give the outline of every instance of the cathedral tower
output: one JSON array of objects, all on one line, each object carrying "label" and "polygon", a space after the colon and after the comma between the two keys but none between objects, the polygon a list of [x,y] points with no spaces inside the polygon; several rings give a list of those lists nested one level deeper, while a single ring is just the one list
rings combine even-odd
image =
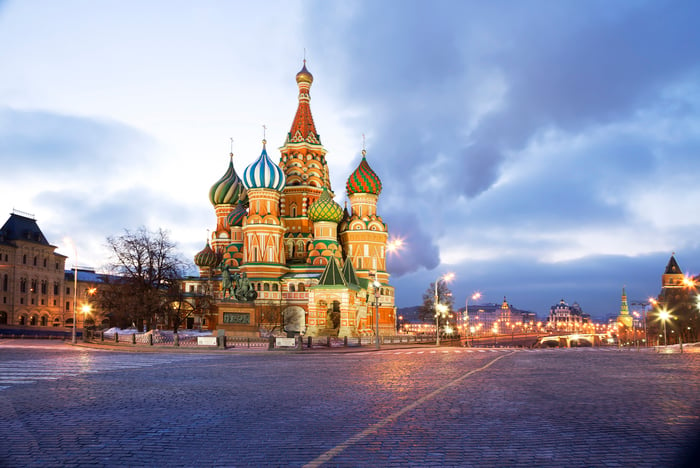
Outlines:
[{"label": "cathedral tower", "polygon": [[247,201],[247,194],[244,185],[234,169],[233,160],[233,153],[230,153],[230,161],[226,173],[210,188],[209,195],[210,201],[215,208],[217,223],[216,229],[212,233],[211,248],[220,260],[224,257],[230,244],[238,242],[242,246],[242,239],[232,239],[232,235],[228,218],[233,211],[243,209]]},{"label": "cathedral tower", "polygon": [[266,151],[266,141],[263,139],[263,148],[260,157],[245,169],[243,178],[248,190],[249,211],[242,221],[242,230],[244,241],[243,259],[244,263],[241,269],[250,277],[279,279],[286,270],[283,242],[285,227],[283,222],[280,218],[279,207],[281,192],[285,185],[285,176],[281,168],[272,162]]},{"label": "cathedral tower", "polygon": [[331,191],[329,174],[325,156],[326,152],[322,145],[313,120],[310,107],[310,88],[313,82],[313,77],[307,69],[304,61],[303,69],[295,76],[299,92],[297,111],[284,145],[280,148],[281,156],[280,164],[286,177],[286,183],[281,200],[281,214],[288,228],[285,238],[286,249],[293,254],[288,260],[293,263],[307,263],[310,243],[313,236],[313,222],[309,219],[308,212],[311,205],[319,198],[324,187]]},{"label": "cathedral tower", "polygon": [[386,247],[388,236],[387,227],[377,212],[377,201],[382,188],[381,181],[369,165],[366,159],[366,151],[363,150],[360,164],[347,180],[346,189],[351,205],[351,213],[342,221],[340,229],[340,238],[348,259],[350,259],[359,277],[369,278],[371,273],[376,272],[377,278],[381,283],[386,284],[389,276],[386,270]]}]

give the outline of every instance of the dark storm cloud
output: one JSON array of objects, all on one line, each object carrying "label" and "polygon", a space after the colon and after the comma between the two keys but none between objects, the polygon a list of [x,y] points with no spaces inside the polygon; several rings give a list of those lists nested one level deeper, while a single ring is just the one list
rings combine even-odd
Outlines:
[{"label": "dark storm cloud", "polygon": [[[499,2],[438,2],[428,8],[424,2],[355,2],[350,14],[340,17],[327,10],[335,7],[320,2],[311,23],[327,25],[316,34],[309,28],[313,42],[325,44],[315,55],[334,54],[326,58],[346,74],[347,92],[373,111],[374,152],[393,155],[375,164],[387,181],[386,186],[399,186],[404,195],[416,195],[415,188],[405,184],[406,177],[426,171],[439,152],[449,156],[451,163],[435,174],[452,190],[456,188],[469,197],[486,190],[495,180],[506,150],[521,149],[539,129],[552,125],[567,131],[586,129],[589,125],[627,116],[639,105],[656,94],[668,80],[678,79],[696,67],[700,48],[693,11],[698,9],[693,2],[665,2],[612,5],[607,2],[549,2],[543,10],[542,4]],[[465,135],[470,89],[461,84],[478,84],[479,68],[499,69],[508,83],[503,108],[487,116],[469,133]],[[345,55],[338,55],[338,44],[343,44]],[[387,161],[401,161],[399,168]]]},{"label": "dark storm cloud", "polygon": [[[396,268],[395,277],[411,272],[403,281],[415,281],[421,268],[431,270],[440,260],[437,238],[462,230],[528,232],[523,245],[515,235],[508,244],[509,251],[521,251],[523,258],[570,241],[550,235],[564,227],[612,228],[635,221],[625,194],[633,188],[670,175],[663,171],[683,173],[697,166],[692,154],[697,153],[697,119],[700,36],[697,26],[700,4],[690,1],[622,2],[384,2],[346,2],[344,8],[318,1],[310,11],[306,31],[312,65],[322,74],[341,75],[345,101],[366,112],[365,120],[348,122],[359,132],[369,132],[368,159],[385,184],[380,201],[385,219],[391,211],[400,230],[418,229],[422,244],[409,244],[403,254],[411,257],[411,268]],[[591,270],[558,266],[562,276],[584,288],[599,276]],[[546,266],[530,260],[518,266],[534,275]],[[492,267],[507,271],[512,258],[491,259]],[[555,291],[561,284],[546,274],[547,288]],[[596,258],[602,267],[619,263],[613,258]],[[688,136],[673,135],[674,127],[682,128],[685,123]],[[528,251],[540,232],[538,248]],[[511,177],[507,184],[498,184],[503,176]],[[667,121],[667,128],[650,128]]]}]

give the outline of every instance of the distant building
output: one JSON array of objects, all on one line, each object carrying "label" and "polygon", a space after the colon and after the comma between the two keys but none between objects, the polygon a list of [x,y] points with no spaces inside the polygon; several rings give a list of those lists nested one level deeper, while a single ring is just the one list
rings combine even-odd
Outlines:
[{"label": "distant building", "polygon": [[547,328],[554,330],[558,330],[573,331],[581,329],[584,324],[590,323],[590,318],[589,314],[584,313],[579,304],[575,302],[570,306],[563,298],[559,303],[551,307],[547,322]]},{"label": "distant building", "polygon": [[[505,296],[501,304],[491,303],[468,305],[468,316],[469,326],[476,328],[482,331],[492,331],[495,329],[498,333],[502,333],[529,326],[533,328],[537,321],[537,317],[535,313],[529,311],[521,310],[508,303]],[[460,314],[464,314],[464,309],[460,309]]]},{"label": "distant building", "polygon": [[74,294],[74,271],[65,271],[65,262],[67,257],[55,252],[57,247],[49,243],[32,215],[15,210],[0,229],[0,325],[41,326],[51,326],[56,327],[73,326],[73,299],[77,296],[80,313],[76,314],[78,327],[82,327],[84,318],[89,320],[94,316],[94,312],[83,312],[82,307],[89,299],[89,293],[100,282],[98,277],[93,270],[78,269],[78,295]]}]

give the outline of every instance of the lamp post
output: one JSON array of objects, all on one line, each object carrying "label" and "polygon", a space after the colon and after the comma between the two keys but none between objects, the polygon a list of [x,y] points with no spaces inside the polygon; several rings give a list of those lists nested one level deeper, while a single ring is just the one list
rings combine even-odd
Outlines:
[{"label": "lamp post", "polygon": [[[470,330],[469,325],[469,320],[470,320],[468,312],[468,302],[469,296],[467,296],[465,303],[464,326],[466,335],[466,345],[469,346],[469,334]],[[481,292],[475,292],[471,297],[474,301],[478,300],[481,296]]]},{"label": "lamp post", "polygon": [[659,318],[662,322],[663,323],[664,345],[666,348],[667,344],[667,336],[666,321],[670,319],[670,314],[665,308],[659,312]]},{"label": "lamp post", "polygon": [[74,283],[73,306],[73,318],[72,339],[72,343],[75,344],[77,343],[76,329],[77,325],[77,278],[78,270],[77,253],[77,249],[74,242],[69,238],[64,238],[64,242],[70,243],[73,248],[74,254],[73,262],[74,260]]},{"label": "lamp post", "polygon": [[447,307],[439,303],[438,290],[438,286],[440,281],[449,281],[454,277],[454,273],[449,273],[437,278],[435,282],[434,295],[434,306],[436,325],[436,346],[440,346],[439,329],[439,322],[440,316],[447,312]]},{"label": "lamp post", "polygon": [[376,279],[373,281],[375,300],[375,325],[376,329],[375,338],[375,345],[377,350],[381,349],[380,348],[379,325],[379,308],[380,288],[381,284]]}]

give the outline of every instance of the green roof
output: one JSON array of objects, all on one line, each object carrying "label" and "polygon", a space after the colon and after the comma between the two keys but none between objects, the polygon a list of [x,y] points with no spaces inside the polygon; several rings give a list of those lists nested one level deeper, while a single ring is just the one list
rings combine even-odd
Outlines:
[{"label": "green roof", "polygon": [[326,267],[319,280],[318,286],[342,286],[347,287],[347,284],[341,272],[336,259],[334,258],[330,258]]}]

